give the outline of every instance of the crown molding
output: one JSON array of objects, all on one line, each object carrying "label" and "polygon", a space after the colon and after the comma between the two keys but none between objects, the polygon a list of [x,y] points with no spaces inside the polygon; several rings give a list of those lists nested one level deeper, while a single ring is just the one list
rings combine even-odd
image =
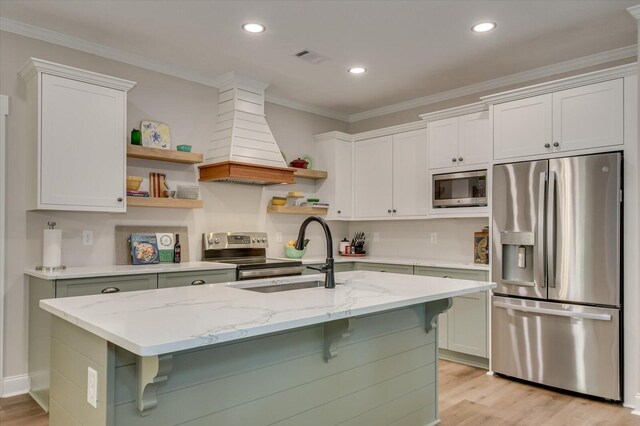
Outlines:
[{"label": "crown molding", "polygon": [[357,141],[396,134],[411,131],[418,130],[427,128],[427,123],[422,120],[418,121],[412,122],[409,123],[382,128],[355,134],[353,134],[353,140]]},{"label": "crown molding", "polygon": [[640,3],[639,5],[635,5],[628,8],[627,9],[628,13],[630,13],[636,20],[640,20]]},{"label": "crown molding", "polygon": [[511,85],[525,83],[529,81],[606,63],[639,55],[637,45],[632,45],[570,60],[517,73],[439,93],[370,110],[350,115],[348,119],[350,123],[411,109],[461,97],[497,89]]},{"label": "crown molding", "polygon": [[503,92],[481,97],[482,101],[488,104],[495,104],[550,93],[557,91],[600,82],[637,74],[638,66],[636,62],[632,63],[569,77],[549,82]]},{"label": "crown molding", "polygon": [[474,103],[466,105],[433,112],[419,115],[419,117],[427,122],[439,120],[456,117],[463,115],[486,111],[488,110],[488,105],[483,102]]},{"label": "crown molding", "polygon": [[353,142],[353,135],[342,132],[335,131],[314,135],[315,142],[321,142],[329,140],[333,140],[335,139],[344,141],[349,142]]},{"label": "crown molding", "polygon": [[81,69],[51,62],[32,57],[22,68],[19,74],[26,82],[39,73],[44,73],[57,76],[69,78],[79,81],[123,91],[127,91],[134,87],[137,83],[135,82]]}]

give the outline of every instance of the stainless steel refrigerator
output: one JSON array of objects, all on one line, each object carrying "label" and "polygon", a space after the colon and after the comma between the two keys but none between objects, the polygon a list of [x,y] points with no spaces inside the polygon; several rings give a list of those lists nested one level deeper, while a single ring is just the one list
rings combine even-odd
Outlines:
[{"label": "stainless steel refrigerator", "polygon": [[549,386],[614,400],[621,400],[621,210],[622,204],[621,153],[610,153],[499,165],[493,167],[492,230],[492,278],[497,284],[492,297],[492,368],[494,372]]}]

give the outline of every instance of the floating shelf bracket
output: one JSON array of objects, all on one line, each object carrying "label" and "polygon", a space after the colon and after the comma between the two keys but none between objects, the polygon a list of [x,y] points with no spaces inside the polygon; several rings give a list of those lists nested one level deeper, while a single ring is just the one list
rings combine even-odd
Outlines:
[{"label": "floating shelf bracket", "polygon": [[425,332],[428,333],[437,327],[437,320],[439,315],[447,311],[452,307],[453,299],[451,298],[447,298],[425,303]]},{"label": "floating shelf bracket", "polygon": [[173,355],[163,355],[161,356],[150,356],[138,357],[137,370],[138,388],[137,409],[142,416],[148,415],[149,411],[157,406],[157,387],[167,381],[173,367]]},{"label": "floating shelf bracket", "polygon": [[352,331],[351,327],[352,325],[350,319],[340,319],[323,324],[323,357],[326,363],[327,362],[338,355],[337,345],[341,339],[350,336]]}]

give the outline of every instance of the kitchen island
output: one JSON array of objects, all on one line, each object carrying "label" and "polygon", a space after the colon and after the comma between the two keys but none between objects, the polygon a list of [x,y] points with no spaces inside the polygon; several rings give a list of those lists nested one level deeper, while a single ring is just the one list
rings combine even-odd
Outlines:
[{"label": "kitchen island", "polygon": [[[336,289],[312,288],[271,293],[256,292],[242,287],[287,286],[292,282],[322,280],[322,275],[229,283],[48,300],[40,301],[40,306],[53,315],[51,359],[51,425],[248,425],[287,424],[292,425],[373,424],[424,425],[437,422],[437,342],[434,328],[438,314],[448,309],[454,296],[486,290],[495,286],[491,283],[362,271],[336,273]],[[88,384],[95,385],[95,407],[87,401],[94,395]],[[96,371],[95,379],[88,379],[88,367]]]}]

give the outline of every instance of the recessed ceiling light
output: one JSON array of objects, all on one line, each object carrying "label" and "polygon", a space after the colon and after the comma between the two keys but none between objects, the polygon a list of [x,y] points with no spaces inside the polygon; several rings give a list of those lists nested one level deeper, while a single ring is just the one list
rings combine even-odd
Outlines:
[{"label": "recessed ceiling light", "polygon": [[482,22],[472,26],[471,30],[474,32],[487,32],[492,30],[496,28],[497,24],[494,22]]},{"label": "recessed ceiling light", "polygon": [[348,69],[348,72],[354,74],[361,74],[366,72],[367,71],[366,68],[362,67],[353,67]]},{"label": "recessed ceiling light", "polygon": [[260,33],[265,31],[265,26],[261,24],[255,23],[246,23],[241,27],[246,31],[252,33]]}]

